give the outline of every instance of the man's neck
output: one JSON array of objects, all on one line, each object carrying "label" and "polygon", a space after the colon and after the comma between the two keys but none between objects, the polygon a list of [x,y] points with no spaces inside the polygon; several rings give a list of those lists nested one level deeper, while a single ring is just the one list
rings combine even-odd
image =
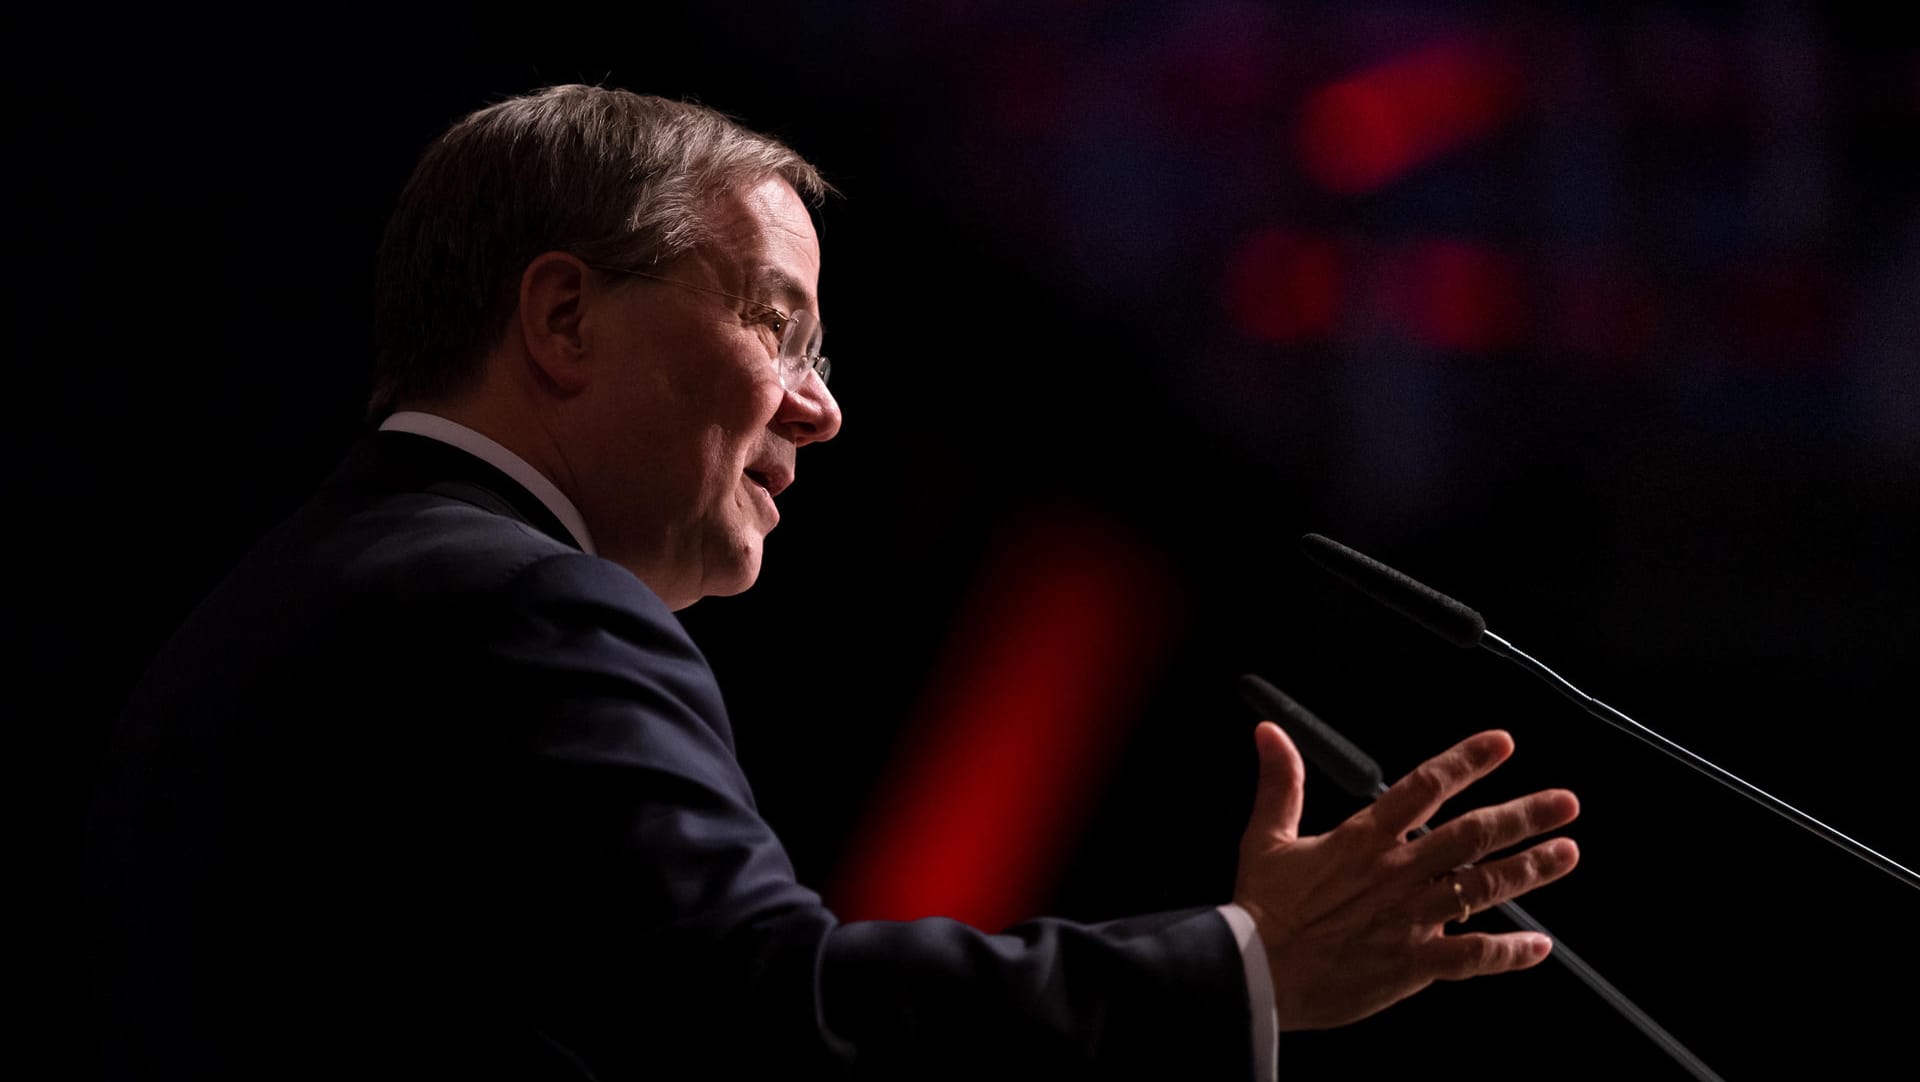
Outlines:
[{"label": "man's neck", "polygon": [[585,520],[572,500],[542,471],[516,450],[474,425],[437,410],[401,410],[388,417],[380,426],[381,430],[407,432],[448,444],[485,461],[503,472],[541,501],[569,532],[583,552],[593,554],[596,550]]}]

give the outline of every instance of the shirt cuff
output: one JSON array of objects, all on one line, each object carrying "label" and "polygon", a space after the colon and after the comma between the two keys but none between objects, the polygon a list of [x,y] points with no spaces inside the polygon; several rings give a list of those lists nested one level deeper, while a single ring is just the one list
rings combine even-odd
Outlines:
[{"label": "shirt cuff", "polygon": [[1238,905],[1229,903],[1217,909],[1229,925],[1240,951],[1250,1010],[1253,1071],[1254,1082],[1274,1082],[1277,1078],[1277,1020],[1270,972],[1263,944],[1250,914]]}]

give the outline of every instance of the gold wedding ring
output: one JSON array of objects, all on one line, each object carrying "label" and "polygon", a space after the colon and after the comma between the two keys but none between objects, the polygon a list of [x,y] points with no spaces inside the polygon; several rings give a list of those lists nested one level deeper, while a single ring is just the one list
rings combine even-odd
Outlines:
[{"label": "gold wedding ring", "polygon": [[1471,917],[1471,909],[1464,896],[1464,889],[1457,877],[1450,877],[1449,881],[1456,900],[1460,907],[1460,914],[1455,920],[1460,923],[1466,922]]}]

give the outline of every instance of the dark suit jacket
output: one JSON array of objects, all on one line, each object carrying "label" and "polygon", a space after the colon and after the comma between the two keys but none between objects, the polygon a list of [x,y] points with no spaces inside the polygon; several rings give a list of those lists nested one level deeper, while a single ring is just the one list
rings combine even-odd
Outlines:
[{"label": "dark suit jacket", "polygon": [[988,936],[948,920],[841,924],[794,877],[734,758],[732,730],[708,666],[664,604],[625,569],[579,552],[545,506],[499,471],[461,451],[415,435],[379,432],[365,439],[310,504],[265,539],[193,615],[145,675],[116,729],[89,829],[102,1048],[111,1078],[625,1078],[1091,1076],[1243,1079],[1249,1076],[1248,1011],[1238,957],[1223,920],[1209,908],[1090,926],[1047,920]]}]

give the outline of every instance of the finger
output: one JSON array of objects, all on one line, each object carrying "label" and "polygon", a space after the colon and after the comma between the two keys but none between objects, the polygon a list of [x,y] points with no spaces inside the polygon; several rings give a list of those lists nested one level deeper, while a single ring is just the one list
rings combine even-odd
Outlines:
[{"label": "finger", "polygon": [[1371,815],[1376,827],[1395,838],[1430,819],[1444,802],[1503,762],[1513,752],[1513,740],[1504,731],[1491,731],[1477,734],[1425,762],[1393,785],[1362,815]]},{"label": "finger", "polygon": [[1544,960],[1551,951],[1552,943],[1547,936],[1531,931],[1499,934],[1474,933],[1437,937],[1421,948],[1419,965],[1428,979],[1458,980],[1528,968]]},{"label": "finger", "polygon": [[1264,721],[1255,729],[1255,741],[1259,759],[1259,777],[1254,806],[1247,833],[1247,840],[1257,844],[1263,849],[1279,842],[1289,842],[1297,838],[1303,806],[1305,767],[1299,752],[1279,726],[1270,721]]},{"label": "finger", "polygon": [[1422,892],[1416,918],[1434,923],[1457,922],[1561,878],[1576,866],[1579,858],[1578,846],[1570,839],[1562,838],[1541,843],[1511,857],[1454,872]]},{"label": "finger", "polygon": [[1421,876],[1440,876],[1450,869],[1477,862],[1484,856],[1569,823],[1579,814],[1579,803],[1573,793],[1565,790],[1549,790],[1460,815],[1412,843],[1413,857],[1410,867]]}]

